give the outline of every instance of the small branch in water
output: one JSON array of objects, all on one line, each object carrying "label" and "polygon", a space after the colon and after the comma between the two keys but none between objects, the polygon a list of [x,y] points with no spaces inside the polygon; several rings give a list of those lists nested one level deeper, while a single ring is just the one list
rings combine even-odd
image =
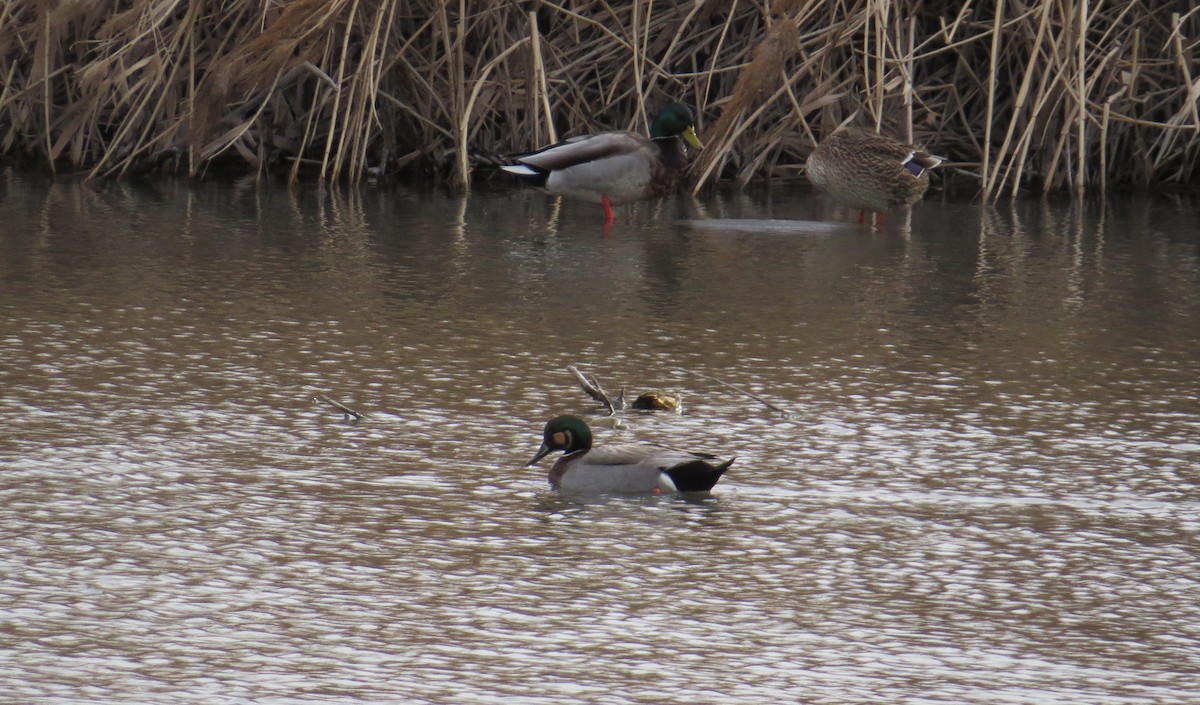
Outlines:
[{"label": "small branch in water", "polygon": [[590,378],[580,371],[573,365],[568,365],[567,368],[576,378],[584,392],[596,401],[602,403],[608,410],[610,416],[615,415],[616,411],[623,407],[624,388],[614,402],[600,386],[599,382],[594,377]]},{"label": "small branch in water", "polygon": [[785,409],[775,405],[756,395],[737,386],[706,374],[693,371],[689,371],[690,373],[722,385],[731,389],[760,403],[779,414],[784,418],[791,418],[793,414]]},{"label": "small branch in water", "polygon": [[348,419],[352,417],[356,421],[362,419],[363,415],[336,401],[323,394],[318,394],[312,398],[316,402],[320,402],[328,404],[344,414],[344,418]]}]

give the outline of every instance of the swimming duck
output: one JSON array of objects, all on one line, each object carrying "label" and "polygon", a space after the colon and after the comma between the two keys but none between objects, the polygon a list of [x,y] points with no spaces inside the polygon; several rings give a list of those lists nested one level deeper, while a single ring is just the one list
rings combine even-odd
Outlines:
[{"label": "swimming duck", "polygon": [[555,418],[546,424],[540,449],[527,465],[531,466],[553,451],[562,450],[565,454],[556,460],[548,475],[551,487],[569,492],[598,493],[616,492],[660,494],[664,492],[708,492],[735,460],[722,460],[707,454],[690,452],[652,444],[627,444],[594,448],[591,431],[586,422],[576,416],[564,415]]},{"label": "swimming duck", "polygon": [[860,209],[859,223],[864,222],[866,210],[876,212],[875,225],[881,225],[887,210],[893,206],[913,204],[923,196],[929,185],[928,171],[945,160],[912,145],[859,128],[844,127],[837,130],[818,145],[807,160],[806,171],[809,181],[845,205]]},{"label": "swimming duck", "polygon": [[663,196],[673,191],[687,166],[686,152],[679,138],[692,147],[703,148],[694,130],[694,113],[683,103],[670,103],[660,112],[651,126],[649,138],[629,131],[613,131],[571,138],[515,158],[516,164],[501,166],[502,170],[521,177],[555,195],[567,196],[600,203],[604,209],[606,224],[614,221],[612,206]]}]

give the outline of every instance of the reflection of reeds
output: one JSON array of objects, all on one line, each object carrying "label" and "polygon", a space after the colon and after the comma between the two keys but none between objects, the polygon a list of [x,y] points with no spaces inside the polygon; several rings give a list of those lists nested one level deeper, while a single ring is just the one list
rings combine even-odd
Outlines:
[{"label": "reflection of reeds", "polygon": [[697,188],[718,178],[748,179],[793,176],[814,142],[847,117],[923,143],[975,177],[987,198],[1013,193],[1024,185],[1056,190],[1193,178],[1200,160],[1200,84],[1195,55],[1200,35],[1200,11],[1189,0],[1107,3],[1084,0],[997,0],[987,3],[933,3],[922,0],[775,0],[769,7],[741,0],[676,1],[540,0],[501,3],[460,0],[294,0],[281,4],[242,0],[95,0],[91,2],[7,2],[0,5],[0,153],[31,156],[56,168],[86,169],[95,177],[175,164],[193,174],[229,161],[300,177],[359,180],[369,169],[433,171],[465,185],[470,175],[469,150],[517,153],[564,134],[616,128],[646,129],[647,119],[669,98],[696,105],[707,146],[692,170]]}]

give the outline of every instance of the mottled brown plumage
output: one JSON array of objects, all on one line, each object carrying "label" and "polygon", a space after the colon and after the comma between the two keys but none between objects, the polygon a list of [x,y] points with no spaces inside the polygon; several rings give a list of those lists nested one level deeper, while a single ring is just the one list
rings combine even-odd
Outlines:
[{"label": "mottled brown plumage", "polygon": [[878,214],[878,223],[889,208],[901,205],[911,205],[922,197],[929,185],[928,171],[944,160],[919,148],[870,131],[857,128],[843,127],[822,141],[807,159],[806,174],[811,183],[845,205]]}]

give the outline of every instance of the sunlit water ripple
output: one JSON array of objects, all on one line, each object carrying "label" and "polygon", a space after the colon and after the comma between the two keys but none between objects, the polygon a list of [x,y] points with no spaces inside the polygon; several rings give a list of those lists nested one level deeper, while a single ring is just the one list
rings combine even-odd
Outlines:
[{"label": "sunlit water ripple", "polygon": [[[1200,668],[1200,270],[1194,205],[1115,204],[1098,216],[1025,204],[1006,211],[927,201],[914,212],[910,233],[845,230],[808,237],[688,228],[649,204],[627,211],[607,239],[582,205],[554,214],[539,193],[480,193],[467,200],[397,190],[360,201],[215,186],[167,187],[155,197],[123,187],[30,184],[8,174],[0,270],[0,461],[1,701],[51,703],[437,702],[442,703],[1194,703]],[[549,492],[543,469],[525,468],[545,419],[562,411],[588,415],[601,442],[646,437],[738,455],[732,470],[709,498],[575,498]],[[565,365],[583,364],[610,389],[668,388],[684,392],[683,415],[623,413],[615,425],[575,387]],[[789,199],[717,197],[712,215],[741,219],[839,217],[799,194]],[[367,415],[355,424],[312,397],[330,394]],[[710,377],[750,390],[791,411],[786,419]]]}]

